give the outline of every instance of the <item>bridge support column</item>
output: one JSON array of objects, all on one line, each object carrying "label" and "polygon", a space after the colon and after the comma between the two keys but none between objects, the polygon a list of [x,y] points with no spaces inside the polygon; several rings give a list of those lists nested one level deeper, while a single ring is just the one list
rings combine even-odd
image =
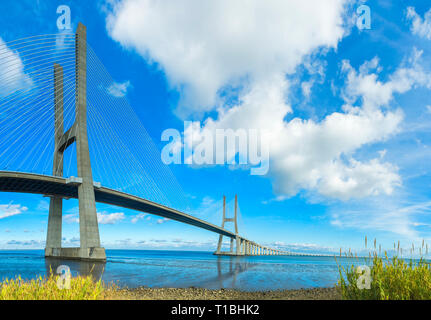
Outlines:
[{"label": "bridge support column", "polygon": [[[63,156],[59,149],[60,142],[64,131],[64,119],[63,96],[63,70],[61,66],[57,64],[54,64],[54,143],[55,147],[53,165],[53,169],[52,171],[54,176],[63,176]],[[60,254],[61,249],[62,227],[62,197],[51,197],[50,200],[48,224],[47,232],[46,247],[45,253],[48,255]]]},{"label": "bridge support column", "polygon": [[[80,248],[59,248],[59,250],[53,250],[49,247],[52,243],[58,246],[58,232],[53,231],[58,224],[52,223],[48,225],[47,247],[45,252],[45,256],[87,260],[106,260],[106,256],[105,249],[100,246],[100,240],[95,201],[94,186],[90,160],[87,127],[87,99],[86,94],[87,90],[86,86],[87,80],[87,56],[86,27],[79,22],[76,33],[75,48],[76,70],[75,107],[75,122],[71,129],[66,133],[60,130],[62,144],[57,146],[54,157],[59,151],[62,152],[75,141],[76,144],[77,172],[82,181],[78,187],[79,213],[80,235]],[[54,199],[50,208],[50,217],[49,221],[58,221],[54,218],[58,216],[58,205]],[[56,109],[56,113],[60,113],[59,109]],[[55,237],[55,241],[51,239]]]},{"label": "bridge support column", "polygon": [[78,187],[79,209],[80,233],[80,257],[86,259],[90,258],[106,260],[105,249],[100,247],[100,239],[95,202],[94,187],[90,160],[87,130],[87,103],[86,99],[87,65],[87,54],[86,29],[84,25],[79,24],[76,34],[76,107],[77,134],[76,141],[78,169],[78,174],[82,179],[82,184]]},{"label": "bridge support column", "polygon": [[[235,195],[235,204],[234,217],[232,218],[226,218],[226,198],[227,197],[223,196],[223,209],[222,228],[226,227],[225,226],[225,222],[233,222],[235,227],[235,238],[231,238],[230,241],[230,251],[228,252],[223,252],[221,251],[222,247],[223,235],[221,234],[219,235],[219,239],[216,252],[213,254],[220,255],[242,255],[244,254],[242,248],[241,248],[244,241],[238,236],[237,212],[237,195]],[[235,252],[234,249],[234,241],[236,246]]]}]

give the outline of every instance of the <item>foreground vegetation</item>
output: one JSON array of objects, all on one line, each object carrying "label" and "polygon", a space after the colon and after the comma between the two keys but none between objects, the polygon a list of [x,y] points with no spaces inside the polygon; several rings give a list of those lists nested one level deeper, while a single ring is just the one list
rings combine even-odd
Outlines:
[{"label": "foreground vegetation", "polygon": [[106,285],[100,280],[96,281],[90,276],[83,276],[71,277],[67,284],[62,277],[52,273],[47,277],[30,280],[24,280],[19,277],[15,279],[0,281],[0,300],[59,300],[146,299],[156,300],[173,299],[209,300],[216,299],[243,300],[268,299],[272,300],[297,299],[315,300],[328,299],[370,300],[431,300],[431,264],[423,259],[406,261],[397,257],[389,258],[382,258],[376,254],[365,261],[368,268],[358,269],[359,262],[347,267],[338,265],[340,278],[335,288],[322,288],[295,290],[285,290],[261,292],[243,292],[236,290],[211,290],[195,288],[186,288],[182,289],[166,288],[154,289],[150,288],[122,289],[113,284]]},{"label": "foreground vegetation", "polygon": [[[403,259],[396,257],[388,258],[386,254],[384,259],[375,254],[369,261],[370,278],[369,289],[365,288],[360,288],[365,285],[364,278],[366,272],[353,265],[347,268],[339,266],[340,277],[337,286],[341,292],[343,299],[360,300],[431,300],[431,267],[429,263],[422,259],[418,261],[411,260],[407,262]],[[358,281],[362,275],[362,278]]]},{"label": "foreground vegetation", "polygon": [[0,283],[0,300],[94,300],[102,298],[107,290],[103,285],[101,281],[94,281],[91,276],[84,277],[80,276],[70,278],[70,287],[64,288],[59,284],[61,280],[59,275],[55,275],[51,274],[48,278],[40,278],[26,281],[19,277],[15,279],[9,280],[8,279]]}]

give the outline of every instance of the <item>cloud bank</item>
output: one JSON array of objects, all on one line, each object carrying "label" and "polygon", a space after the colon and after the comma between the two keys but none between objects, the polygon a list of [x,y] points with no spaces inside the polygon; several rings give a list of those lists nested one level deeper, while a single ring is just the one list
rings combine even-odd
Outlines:
[{"label": "cloud bank", "polygon": [[[338,107],[339,111],[328,114],[319,121],[295,117],[287,122],[286,116],[294,114],[289,99],[291,84],[289,77],[302,65],[318,65],[320,75],[324,77],[324,63],[318,63],[328,51],[337,49],[337,45],[349,31],[347,9],[352,2],[340,0],[246,1],[206,1],[187,0],[180,2],[171,1],[125,0],[115,2],[107,11],[106,27],[110,36],[124,47],[137,52],[150,63],[157,64],[165,73],[170,85],[180,91],[181,97],[176,112],[180,117],[205,118],[203,130],[230,129],[255,129],[268,133],[263,143],[270,146],[270,170],[268,174],[272,179],[274,192],[279,200],[293,196],[302,191],[315,192],[326,197],[344,200],[391,194],[401,182],[397,167],[385,161],[382,153],[364,160],[355,159],[355,152],[368,145],[388,140],[398,133],[403,116],[402,110],[390,108],[394,95],[404,93],[418,86],[429,86],[429,76],[420,68],[419,61],[421,53],[415,50],[410,58],[383,81],[379,76],[381,69],[378,58],[365,62],[357,71],[346,59],[339,68],[345,84],[342,90],[343,105]],[[302,90],[306,97],[310,96],[313,82],[302,84]],[[211,117],[204,117],[211,111]]]}]

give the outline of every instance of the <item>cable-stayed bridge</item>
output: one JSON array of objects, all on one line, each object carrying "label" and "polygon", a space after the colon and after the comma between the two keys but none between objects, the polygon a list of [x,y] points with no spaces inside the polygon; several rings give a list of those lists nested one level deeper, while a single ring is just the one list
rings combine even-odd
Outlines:
[{"label": "cable-stayed bridge", "polygon": [[[235,216],[230,218],[226,217],[225,197],[223,204],[223,218],[221,228],[187,213],[186,197],[169,168],[161,162],[158,150],[137,116],[124,97],[124,91],[128,84],[114,82],[88,43],[85,26],[80,23],[75,33],[34,36],[0,44],[0,192],[10,192],[40,194],[50,198],[45,256],[90,260],[106,260],[105,249],[101,247],[96,206],[96,202],[144,212],[191,225],[219,234],[219,241],[215,255],[287,255],[296,254],[260,245],[240,235],[238,231],[237,200],[235,196]],[[77,199],[79,204],[80,248],[63,248],[62,242],[63,199]],[[230,237],[230,251],[222,251],[223,237]],[[225,229],[225,222],[234,222],[235,232]]]}]

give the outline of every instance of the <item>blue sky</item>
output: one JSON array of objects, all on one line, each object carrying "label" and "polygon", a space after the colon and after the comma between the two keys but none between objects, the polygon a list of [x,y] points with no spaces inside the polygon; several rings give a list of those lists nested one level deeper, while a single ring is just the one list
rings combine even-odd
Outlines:
[{"label": "blue sky", "polygon": [[[255,0],[246,7],[227,1],[200,3],[196,1],[168,2],[139,0],[107,1],[2,1],[0,5],[0,37],[4,42],[39,34],[57,33],[57,6],[70,5],[73,29],[80,21],[87,26],[87,40],[116,83],[119,95],[129,103],[160,151],[167,144],[161,140],[162,131],[171,128],[183,131],[184,121],[199,121],[208,131],[220,128],[269,130],[272,134],[267,143],[271,145],[269,173],[264,176],[250,175],[250,171],[225,165],[207,166],[169,165],[184,193],[190,213],[217,224],[221,223],[221,201],[224,193],[231,208],[234,195],[238,193],[241,216],[240,233],[260,243],[302,250],[337,251],[341,248],[362,248],[365,235],[389,249],[399,239],[404,246],[431,240],[430,158],[431,98],[431,13],[427,14],[431,7],[426,1],[318,1],[312,6],[298,2],[268,1],[263,7]],[[99,205],[101,241],[106,248],[145,248],[213,250],[218,236],[197,228],[118,208]],[[48,216],[48,199],[40,196],[2,193],[0,197],[0,248],[43,248]],[[64,245],[76,245],[80,229],[76,221],[76,201],[70,200],[64,202]],[[356,25],[356,10],[363,3],[371,8],[371,30],[360,30]]]}]

